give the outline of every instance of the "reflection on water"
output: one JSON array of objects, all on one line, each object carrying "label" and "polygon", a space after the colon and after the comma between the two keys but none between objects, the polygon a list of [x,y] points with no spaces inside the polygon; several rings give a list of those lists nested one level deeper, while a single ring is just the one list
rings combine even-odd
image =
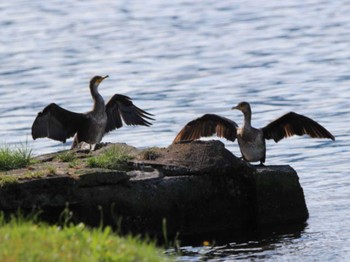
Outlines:
[{"label": "reflection on water", "polygon": [[287,235],[279,235],[274,237],[262,239],[252,240],[248,240],[244,242],[234,242],[221,245],[216,244],[212,247],[204,247],[196,248],[183,246],[180,250],[181,257],[177,261],[190,261],[191,257],[199,254],[203,260],[208,261],[212,260],[215,261],[223,261],[243,259],[249,257],[249,259],[268,259],[274,256],[278,256],[278,250],[285,245],[291,245],[297,241],[300,236],[299,234],[291,234]]},{"label": "reflection on water", "polygon": [[244,259],[249,257],[251,259],[258,258],[262,259],[269,258],[277,253],[280,248],[287,245],[289,246],[299,241],[301,237],[306,234],[304,231],[306,225],[284,225],[286,226],[266,229],[264,230],[253,230],[239,233],[237,232],[233,233],[225,232],[217,235],[197,237],[196,239],[185,240],[181,240],[181,247],[177,249],[173,248],[168,250],[168,254],[176,255],[179,256],[178,261],[196,261],[199,256],[202,260],[209,261],[228,261],[238,259]]},{"label": "reflection on water", "polygon": [[[296,137],[276,143],[268,141],[267,164],[291,164],[298,172],[305,194],[310,216],[307,226],[298,238],[282,235],[273,247],[264,249],[264,240],[249,239],[240,243],[230,243],[227,249],[215,247],[212,260],[266,258],[273,260],[343,260],[350,257],[350,231],[349,172],[350,66],[350,5],[345,1],[321,1],[317,0],[295,1],[215,1],[211,0],[195,1],[176,0],[172,1],[149,0],[146,5],[141,1],[26,1],[16,0],[0,2],[1,37],[0,42],[0,142],[10,144],[27,141],[37,155],[71,147],[47,139],[31,140],[30,129],[36,114],[52,101],[65,108],[79,112],[89,111],[92,103],[88,88],[89,79],[95,75],[111,75],[99,88],[106,100],[115,93],[130,95],[139,107],[156,115],[156,121],[152,127],[126,127],[108,134],[103,141],[124,142],[137,147],[167,146],[185,123],[205,113],[213,113],[232,118],[239,124],[242,120],[242,115],[229,109],[242,100],[250,102],[254,113],[252,121],[256,127],[262,127],[283,113],[294,111],[309,116],[322,124],[336,136],[336,142]],[[193,247],[193,254],[184,256],[197,261],[208,248]],[[226,143],[228,150],[240,156],[236,143]],[[244,251],[230,253],[231,249]]]}]

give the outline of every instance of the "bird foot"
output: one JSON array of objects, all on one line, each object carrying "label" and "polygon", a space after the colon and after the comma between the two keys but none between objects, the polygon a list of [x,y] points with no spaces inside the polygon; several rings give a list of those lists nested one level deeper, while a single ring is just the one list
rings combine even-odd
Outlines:
[{"label": "bird foot", "polygon": [[72,147],[72,149],[76,149],[78,151],[76,152],[84,153],[88,153],[95,150],[96,144],[89,144],[83,141],[79,143],[74,147]]}]

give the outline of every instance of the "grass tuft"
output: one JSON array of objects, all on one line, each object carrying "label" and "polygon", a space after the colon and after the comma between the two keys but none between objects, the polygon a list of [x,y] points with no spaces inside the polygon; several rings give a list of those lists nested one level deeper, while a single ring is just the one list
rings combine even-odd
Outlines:
[{"label": "grass tuft", "polygon": [[70,151],[65,151],[58,154],[56,157],[59,161],[64,162],[72,162],[76,160],[76,156],[75,152],[68,150]]},{"label": "grass tuft", "polygon": [[0,188],[8,185],[17,183],[21,180],[25,180],[43,177],[49,174],[55,174],[56,172],[56,168],[48,165],[46,169],[33,171],[27,171],[19,175],[8,174],[4,173],[0,173]]},{"label": "grass tuft", "polygon": [[10,221],[5,222],[4,215],[0,213],[0,261],[102,261],[156,261],[169,261],[162,252],[163,251],[155,247],[154,243],[141,240],[132,236],[121,237],[113,233],[110,227],[91,229],[88,228],[82,223],[75,225],[72,224],[62,227],[55,225],[49,225],[42,222],[37,222],[35,219],[31,221],[27,219],[13,217]]},{"label": "grass tuft", "polygon": [[17,178],[19,179],[30,179],[42,177],[48,174],[49,173],[45,170],[39,170],[37,171],[28,171],[26,172],[22,175]]},{"label": "grass tuft", "polygon": [[18,181],[16,177],[12,175],[2,174],[0,174],[0,188],[1,188],[7,185],[17,183]]},{"label": "grass tuft", "polygon": [[104,168],[120,170],[124,170],[128,168],[127,163],[127,161],[132,159],[134,157],[131,155],[131,151],[130,148],[123,146],[118,145],[114,145],[101,154],[97,156],[92,157],[87,160],[87,163],[88,167],[96,168]]},{"label": "grass tuft", "polygon": [[57,168],[55,166],[51,165],[46,165],[46,167],[48,174],[52,174],[50,175],[55,174],[57,173]]},{"label": "grass tuft", "polygon": [[0,147],[0,169],[1,171],[5,171],[13,169],[22,168],[27,166],[31,164],[32,158],[32,150],[30,149],[25,145],[21,147],[12,149],[6,146]]},{"label": "grass tuft", "polygon": [[81,162],[77,160],[72,160],[74,161],[69,162],[68,166],[71,168],[75,168],[79,166],[81,163]]}]

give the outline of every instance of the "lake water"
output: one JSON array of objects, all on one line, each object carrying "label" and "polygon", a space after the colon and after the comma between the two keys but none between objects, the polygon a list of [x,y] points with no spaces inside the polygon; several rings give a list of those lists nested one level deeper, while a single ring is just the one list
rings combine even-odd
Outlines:
[{"label": "lake water", "polygon": [[[107,99],[115,93],[130,95],[138,106],[154,114],[157,118],[152,127],[124,127],[107,135],[103,142],[125,142],[136,147],[167,146],[185,123],[205,113],[214,113],[231,118],[241,124],[242,118],[241,112],[229,110],[234,105],[243,100],[251,102],[253,113],[253,125],[261,127],[282,114],[291,111],[306,115],[321,123],[335,135],[336,141],[293,137],[276,144],[268,140],[267,164],[289,164],[298,172],[305,195],[310,217],[305,228],[296,232],[267,234],[259,237],[253,236],[241,241],[230,239],[211,248],[191,245],[183,247],[179,261],[229,261],[233,260],[310,261],[344,261],[350,258],[350,141],[350,1],[330,1],[312,0],[296,1],[254,1],[250,0],[222,1],[209,0],[195,1],[176,0],[172,1],[151,0],[147,1],[23,1],[14,0],[0,2],[1,37],[0,42],[0,144],[13,145],[26,142],[36,155],[69,148],[70,144],[63,145],[48,139],[31,140],[31,126],[36,114],[52,101],[65,108],[79,112],[89,111],[92,102],[88,89],[89,79],[95,75],[111,75],[100,85],[100,92]],[[225,143],[230,151],[239,156],[237,143]]]}]

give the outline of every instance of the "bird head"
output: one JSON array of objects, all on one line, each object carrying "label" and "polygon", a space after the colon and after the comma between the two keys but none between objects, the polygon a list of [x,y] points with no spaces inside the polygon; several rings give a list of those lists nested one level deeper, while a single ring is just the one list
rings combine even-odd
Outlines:
[{"label": "bird head", "polygon": [[90,81],[90,86],[93,87],[97,88],[98,86],[104,79],[110,77],[107,75],[103,77],[101,76],[94,76]]},{"label": "bird head", "polygon": [[251,112],[250,104],[247,102],[241,102],[239,103],[235,106],[230,109],[234,109],[239,110],[244,114],[250,112]]}]

